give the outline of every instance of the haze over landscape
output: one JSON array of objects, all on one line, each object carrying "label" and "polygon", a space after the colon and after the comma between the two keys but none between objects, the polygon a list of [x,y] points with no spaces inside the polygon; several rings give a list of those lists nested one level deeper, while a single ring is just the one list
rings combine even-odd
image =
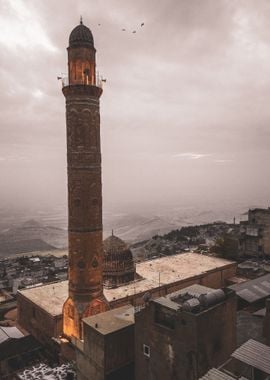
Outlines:
[{"label": "haze over landscape", "polygon": [[[116,0],[95,2],[67,0],[52,1],[16,0],[1,0],[0,5],[0,43],[1,51],[0,74],[1,87],[0,142],[0,189],[1,229],[31,219],[66,228],[66,146],[64,97],[61,92],[61,83],[56,78],[67,71],[65,47],[71,26],[79,24],[79,14],[91,29],[95,39],[98,69],[106,80],[101,102],[102,164],[105,232],[115,227],[123,237],[131,240],[144,237],[141,230],[153,232],[171,229],[178,225],[212,221],[217,219],[230,220],[254,206],[268,207],[270,187],[268,164],[270,157],[269,107],[270,83],[270,33],[269,29],[270,7],[269,1],[187,0],[146,1]],[[131,224],[140,226],[139,231],[130,231]]]},{"label": "haze over landscape", "polygon": [[270,170],[270,106],[270,0],[264,0],[46,0],[0,0],[0,353],[0,379],[41,380],[135,380],[255,379],[270,380]]}]

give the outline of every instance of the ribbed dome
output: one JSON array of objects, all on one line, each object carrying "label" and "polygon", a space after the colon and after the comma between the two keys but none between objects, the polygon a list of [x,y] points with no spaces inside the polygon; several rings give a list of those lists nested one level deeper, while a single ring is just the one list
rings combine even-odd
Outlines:
[{"label": "ribbed dome", "polygon": [[87,47],[94,47],[94,41],[92,33],[88,27],[87,27],[81,22],[80,24],[73,29],[70,35],[69,40],[69,47],[78,47],[82,46],[82,47],[86,46]]},{"label": "ribbed dome", "polygon": [[117,253],[120,253],[126,250],[128,250],[128,248],[125,242],[116,236],[112,235],[111,236],[104,240],[103,244],[104,250],[105,255],[109,255]]},{"label": "ribbed dome", "polygon": [[116,236],[112,235],[104,240],[103,244],[104,250],[104,267],[103,271],[104,285],[107,287],[112,287],[119,286],[123,284],[134,280],[135,276],[135,266],[132,253],[125,242]]}]

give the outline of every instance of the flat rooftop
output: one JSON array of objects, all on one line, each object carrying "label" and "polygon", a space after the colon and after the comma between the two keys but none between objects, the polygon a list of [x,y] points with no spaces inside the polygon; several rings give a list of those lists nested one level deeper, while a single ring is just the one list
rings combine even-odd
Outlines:
[{"label": "flat rooftop", "polygon": [[207,272],[209,272],[236,264],[234,262],[219,258],[193,253],[187,253],[183,254],[178,254],[147,261],[136,264],[136,273],[143,278],[142,280],[133,282],[117,288],[104,290],[104,294],[109,302],[115,299],[119,299],[136,294],[146,292],[154,288],[161,286],[170,284],[193,278],[196,276],[201,276]]},{"label": "flat rooftop", "polygon": [[29,300],[53,316],[58,316],[62,314],[63,305],[67,298],[68,292],[68,281],[62,281],[60,282],[29,288],[17,292],[20,293]]},{"label": "flat rooftop", "polygon": [[134,324],[134,307],[131,305],[126,305],[94,316],[88,317],[83,319],[83,322],[97,331],[102,335],[106,335],[114,332]]},{"label": "flat rooftop", "polygon": [[[236,265],[234,262],[219,258],[206,256],[199,254],[189,253],[179,254],[143,262],[136,265],[136,272],[142,279],[114,289],[104,289],[104,295],[109,302],[119,300],[136,294],[145,293],[160,286],[171,284],[202,276],[206,273]],[[68,295],[68,281],[61,282],[35,287],[28,289],[21,290],[18,292],[53,316],[61,315],[63,305]]]}]

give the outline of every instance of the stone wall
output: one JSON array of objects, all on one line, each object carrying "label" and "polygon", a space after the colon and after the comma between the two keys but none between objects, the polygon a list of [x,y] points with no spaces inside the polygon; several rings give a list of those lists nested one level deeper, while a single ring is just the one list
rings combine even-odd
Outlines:
[{"label": "stone wall", "polygon": [[53,346],[52,342],[51,337],[57,337],[61,335],[63,327],[62,324],[62,316],[53,316],[45,311],[25,297],[21,293],[17,293],[17,302],[18,308],[17,321],[20,326],[35,337],[37,340],[46,346]]},{"label": "stone wall", "polygon": [[132,325],[114,332],[107,335],[103,335],[97,330],[84,323],[84,342],[83,347],[77,347],[76,350],[77,376],[78,380],[103,380],[116,379],[118,380],[123,379],[133,380],[134,344],[134,326]]},{"label": "stone wall", "polygon": [[[236,346],[236,298],[233,293],[228,299],[198,314],[174,311],[172,316],[172,309],[164,307],[154,302],[150,302],[149,306],[135,314],[135,376],[136,380],[146,379],[165,380],[193,380],[204,374],[208,369],[222,364],[230,355]],[[163,308],[164,315],[161,319],[159,307]],[[144,353],[145,345],[149,351],[149,356]]]}]

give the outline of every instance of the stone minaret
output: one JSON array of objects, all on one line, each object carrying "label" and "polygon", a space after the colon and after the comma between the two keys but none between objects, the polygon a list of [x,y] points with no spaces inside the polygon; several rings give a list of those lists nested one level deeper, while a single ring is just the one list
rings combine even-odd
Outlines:
[{"label": "stone minaret", "polygon": [[63,78],[63,93],[66,99],[67,152],[68,182],[68,217],[69,251],[69,295],[63,307],[63,313],[64,323],[63,327],[64,335],[71,337],[81,338],[81,322],[82,318],[105,311],[108,307],[103,295],[102,282],[103,253],[102,242],[102,196],[101,173],[100,126],[99,98],[103,92],[96,78],[95,50],[92,32],[85,26],[82,21],[70,34],[68,52],[68,77],[66,82]]}]

